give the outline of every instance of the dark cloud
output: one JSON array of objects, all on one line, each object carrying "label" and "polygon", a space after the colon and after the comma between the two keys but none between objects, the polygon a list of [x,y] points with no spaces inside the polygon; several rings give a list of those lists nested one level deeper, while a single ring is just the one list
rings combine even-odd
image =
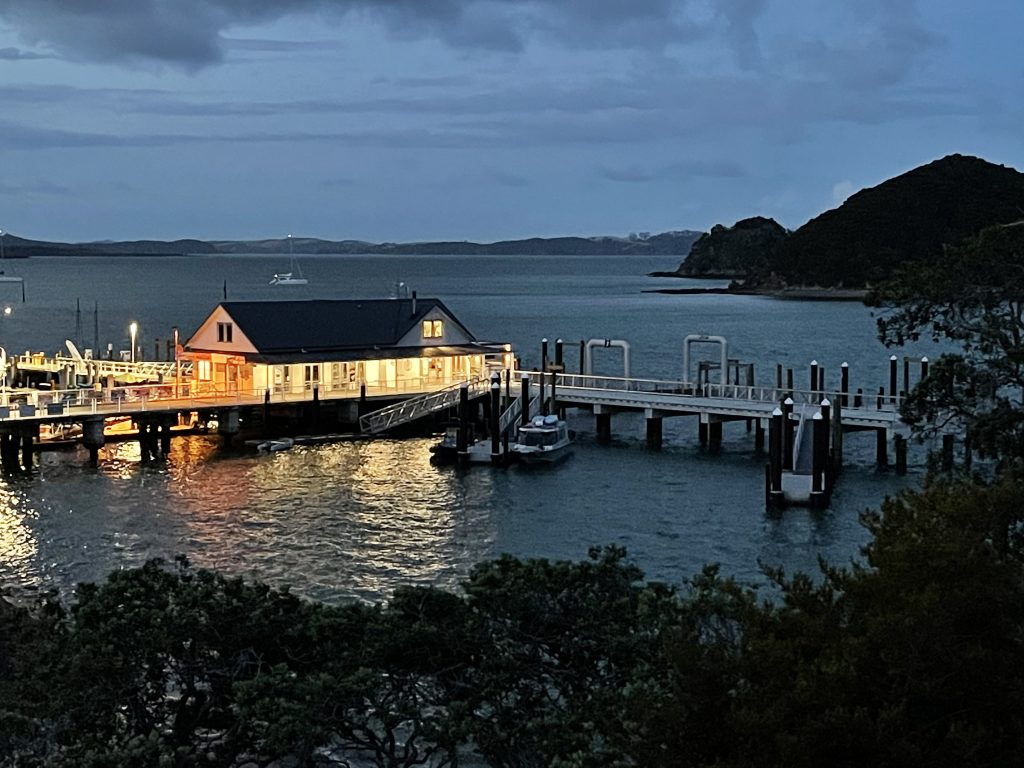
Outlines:
[{"label": "dark cloud", "polygon": [[[70,58],[100,61],[158,61],[196,69],[220,61],[226,50],[255,44],[223,37],[225,30],[271,21],[293,14],[316,14],[340,24],[352,13],[381,20],[396,35],[411,38],[434,37],[455,46],[520,51],[535,34],[571,45],[600,48],[632,47],[651,49],[708,35],[710,22],[694,22],[690,6],[706,6],[693,0],[439,0],[176,0],[173,4],[163,0],[0,0],[0,17],[24,39],[48,47]],[[757,48],[753,25],[764,0],[711,0],[736,50],[749,57]],[[262,51],[271,48],[265,40]]]}]

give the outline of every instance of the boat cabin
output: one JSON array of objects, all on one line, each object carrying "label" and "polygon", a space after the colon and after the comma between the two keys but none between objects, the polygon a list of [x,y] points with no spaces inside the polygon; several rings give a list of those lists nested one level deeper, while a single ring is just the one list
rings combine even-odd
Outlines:
[{"label": "boat cabin", "polygon": [[261,395],[267,391],[286,400],[290,394],[299,399],[316,387],[321,397],[358,397],[364,386],[367,396],[403,395],[433,391],[514,365],[511,344],[479,342],[439,299],[415,297],[402,299],[344,300],[226,301],[219,304],[186,343],[178,358],[193,362],[189,391],[194,395]]}]

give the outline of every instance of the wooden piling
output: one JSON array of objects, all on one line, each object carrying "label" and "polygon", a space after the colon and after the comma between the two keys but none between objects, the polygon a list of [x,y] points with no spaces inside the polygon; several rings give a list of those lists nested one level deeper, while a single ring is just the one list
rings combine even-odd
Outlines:
[{"label": "wooden piling", "polygon": [[889,382],[890,402],[895,403],[896,401],[898,388],[897,377],[897,355],[890,355],[890,371]]},{"label": "wooden piling", "polygon": [[812,360],[810,364],[809,389],[812,393],[818,389],[818,364],[817,360]]},{"label": "wooden piling", "polygon": [[895,470],[898,475],[905,475],[907,471],[907,444],[905,439],[902,435],[898,434],[894,436]]},{"label": "wooden piling", "polygon": [[841,379],[840,383],[841,399],[841,405],[845,407],[849,405],[849,366],[847,362],[843,362],[841,365]]},{"label": "wooden piling", "polygon": [[791,397],[787,397],[783,402],[782,408],[783,418],[782,467],[785,470],[793,470],[793,453],[794,431],[792,416],[794,403]]},{"label": "wooden piling", "polygon": [[876,429],[876,464],[878,468],[884,468],[888,466],[888,447],[887,449],[888,437],[885,429]]},{"label": "wooden piling", "polygon": [[610,442],[612,433],[611,428],[611,413],[595,413],[596,425],[596,437],[599,442]]},{"label": "wooden piling", "polygon": [[463,382],[460,386],[459,394],[458,413],[457,450],[458,460],[460,464],[464,464],[468,463],[468,435],[469,413],[469,401],[468,382]]},{"label": "wooden piling", "polygon": [[929,362],[929,358],[926,356],[921,358],[920,363],[920,379],[923,381],[927,377],[928,373]]},{"label": "wooden piling", "polygon": [[500,441],[501,437],[500,432],[500,397],[501,393],[500,376],[496,372],[491,378],[490,399],[490,415],[491,453],[491,464],[499,464],[502,458],[500,449],[501,445]]},{"label": "wooden piling", "polygon": [[812,443],[812,473],[811,504],[812,508],[821,508],[824,490],[825,456],[827,449],[827,434],[823,417],[820,412],[813,415],[811,423],[812,431],[811,435]]},{"label": "wooden piling", "polygon": [[723,423],[720,421],[713,421],[708,423],[707,427],[708,443],[708,450],[713,453],[717,453],[721,449],[721,445],[723,436]]},{"label": "wooden piling", "polygon": [[764,452],[765,438],[765,432],[762,419],[758,418],[754,420],[754,442],[755,452],[759,454]]},{"label": "wooden piling", "polygon": [[784,413],[779,407],[772,412],[769,428],[769,489],[768,508],[773,509],[782,508],[782,485],[784,429]]},{"label": "wooden piling", "polygon": [[662,446],[663,436],[663,417],[646,417],[646,444],[648,449],[655,450],[660,450]]}]

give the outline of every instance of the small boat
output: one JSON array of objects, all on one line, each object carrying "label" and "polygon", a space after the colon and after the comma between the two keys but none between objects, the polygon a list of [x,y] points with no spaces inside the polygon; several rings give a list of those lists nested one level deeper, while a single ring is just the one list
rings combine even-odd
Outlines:
[{"label": "small boat", "polygon": [[573,439],[566,422],[555,415],[535,416],[528,424],[519,427],[517,441],[511,447],[512,454],[521,462],[528,465],[535,464],[554,464],[568,457],[573,450]]},{"label": "small boat", "polygon": [[274,452],[287,450],[293,447],[296,442],[291,438],[281,438],[277,439],[267,440],[257,444],[257,451],[262,452]]},{"label": "small boat", "polygon": [[275,273],[270,282],[271,285],[304,285],[309,282],[303,275],[301,269],[292,252],[292,235],[288,234],[289,252],[289,272]]}]

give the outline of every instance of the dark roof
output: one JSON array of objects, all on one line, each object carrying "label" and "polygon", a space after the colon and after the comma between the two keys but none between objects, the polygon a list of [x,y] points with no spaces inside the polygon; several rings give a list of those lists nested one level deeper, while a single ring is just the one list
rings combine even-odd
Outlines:
[{"label": "dark roof", "polygon": [[[228,301],[220,304],[261,354],[277,354],[293,352],[320,352],[394,346],[434,308],[439,308],[454,320],[454,316],[438,298],[417,298],[413,313],[413,299],[331,300],[268,301]],[[458,323],[470,342],[476,340],[468,330]]]}]

